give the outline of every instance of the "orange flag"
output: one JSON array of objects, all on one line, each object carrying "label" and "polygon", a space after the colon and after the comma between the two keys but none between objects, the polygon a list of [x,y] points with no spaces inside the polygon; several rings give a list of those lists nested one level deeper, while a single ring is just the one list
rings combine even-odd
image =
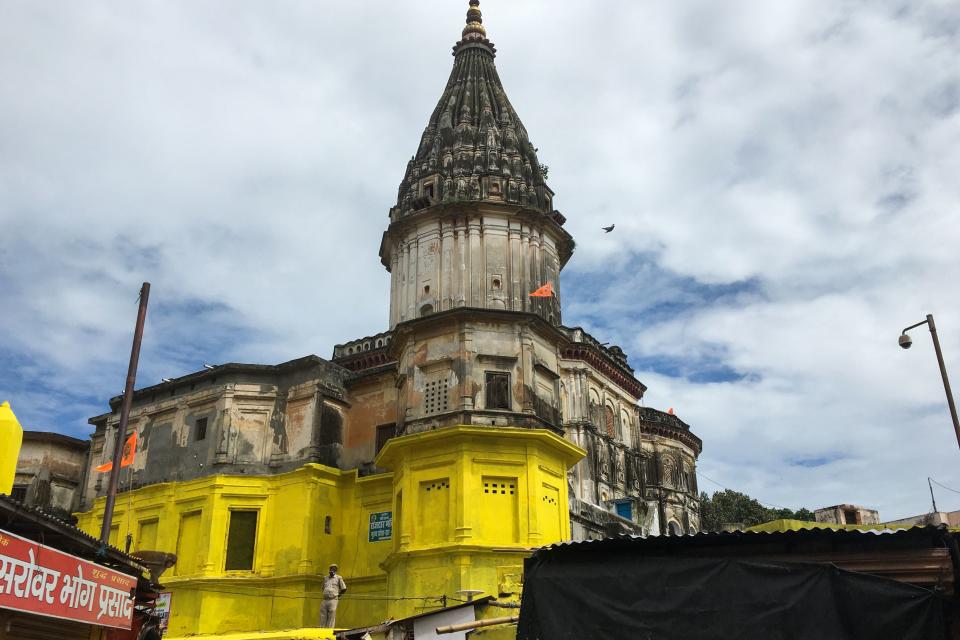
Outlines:
[{"label": "orange flag", "polygon": [[[135,430],[125,443],[120,465],[122,469],[133,464],[135,457],[138,436]],[[112,470],[113,466],[112,460],[102,465],[95,467],[95,470],[99,472],[108,472]]]},{"label": "orange flag", "polygon": [[554,293],[552,286],[552,283],[548,282],[548,283],[544,285],[535,291],[529,294],[530,297],[553,297]]}]

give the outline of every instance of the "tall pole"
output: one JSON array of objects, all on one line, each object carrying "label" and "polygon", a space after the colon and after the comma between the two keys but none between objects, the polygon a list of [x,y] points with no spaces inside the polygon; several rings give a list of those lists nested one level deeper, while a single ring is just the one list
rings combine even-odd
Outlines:
[{"label": "tall pole", "polygon": [[932,478],[928,477],[928,485],[930,492],[934,514],[938,512],[937,506],[935,501],[934,492],[933,492],[931,479]]},{"label": "tall pole", "polygon": [[934,321],[933,314],[927,314],[927,322],[932,338],[937,358],[948,403],[958,443],[960,447],[960,422],[951,389]]},{"label": "tall pole", "polygon": [[111,528],[125,440],[135,381],[144,326],[150,289],[150,284],[144,281],[140,293],[139,306],[124,393],[121,406],[121,413],[116,435],[112,462],[100,539],[102,548],[108,545]]}]

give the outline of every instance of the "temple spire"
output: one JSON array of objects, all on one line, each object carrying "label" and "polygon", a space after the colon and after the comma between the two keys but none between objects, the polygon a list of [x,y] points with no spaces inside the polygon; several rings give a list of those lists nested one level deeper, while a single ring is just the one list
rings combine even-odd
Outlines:
[{"label": "temple spire", "polygon": [[496,50],[487,38],[478,0],[470,0],[461,39],[455,44],[453,67],[443,92],[422,135],[416,152],[408,164],[398,191],[397,204],[391,210],[391,219],[396,220],[436,205],[481,201],[502,203],[547,215],[553,214],[553,193],[545,182],[546,170],[539,162],[536,148],[530,141],[526,130],[508,99],[494,64]]}]

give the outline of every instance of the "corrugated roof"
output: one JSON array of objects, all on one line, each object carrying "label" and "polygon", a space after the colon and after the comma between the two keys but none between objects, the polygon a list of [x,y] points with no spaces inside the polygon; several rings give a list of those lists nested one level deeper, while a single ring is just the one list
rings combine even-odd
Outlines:
[{"label": "corrugated roof", "polygon": [[10,517],[19,514],[27,517],[41,527],[48,530],[47,535],[51,532],[57,533],[76,542],[79,546],[91,553],[86,554],[86,559],[103,559],[127,565],[127,568],[143,572],[147,571],[140,560],[111,545],[105,545],[104,550],[105,555],[98,554],[102,546],[99,539],[83,531],[72,524],[35,507],[27,505],[7,495],[0,495],[0,511],[8,511],[7,521],[0,520],[0,526],[5,526],[12,529],[11,533],[22,532],[25,528],[26,520],[14,520]]},{"label": "corrugated roof", "polygon": [[615,562],[617,557],[638,556],[651,559],[686,558],[754,558],[772,561],[831,564],[843,569],[883,576],[929,588],[939,586],[949,590],[954,586],[955,575],[960,574],[960,552],[955,535],[944,526],[926,526],[895,530],[887,529],[865,531],[857,530],[811,529],[779,531],[744,531],[699,533],[694,535],[643,537],[624,534],[606,539],[564,542],[536,550],[529,562],[554,560],[558,561]]},{"label": "corrugated roof", "polygon": [[601,539],[560,542],[540,548],[536,552],[554,549],[604,549],[628,546],[664,546],[697,546],[701,543],[730,542],[742,541],[749,542],[796,541],[822,539],[831,539],[853,541],[874,538],[878,536],[893,537],[901,539],[938,536],[950,533],[945,525],[938,526],[928,525],[908,528],[863,530],[852,530],[821,528],[802,529],[781,531],[742,531],[705,532],[676,536],[643,536],[624,534]]}]

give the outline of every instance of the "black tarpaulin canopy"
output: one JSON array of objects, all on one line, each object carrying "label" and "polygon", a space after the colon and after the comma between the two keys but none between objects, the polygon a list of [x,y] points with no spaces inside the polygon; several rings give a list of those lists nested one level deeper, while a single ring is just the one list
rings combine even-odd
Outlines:
[{"label": "black tarpaulin canopy", "polygon": [[522,605],[517,640],[546,640],[604,638],[656,640],[739,639],[785,639],[802,638],[857,640],[944,638],[943,602],[935,591],[887,578],[843,570],[831,565],[725,557],[690,557],[646,556],[622,546],[583,553],[543,550],[526,561]]}]

